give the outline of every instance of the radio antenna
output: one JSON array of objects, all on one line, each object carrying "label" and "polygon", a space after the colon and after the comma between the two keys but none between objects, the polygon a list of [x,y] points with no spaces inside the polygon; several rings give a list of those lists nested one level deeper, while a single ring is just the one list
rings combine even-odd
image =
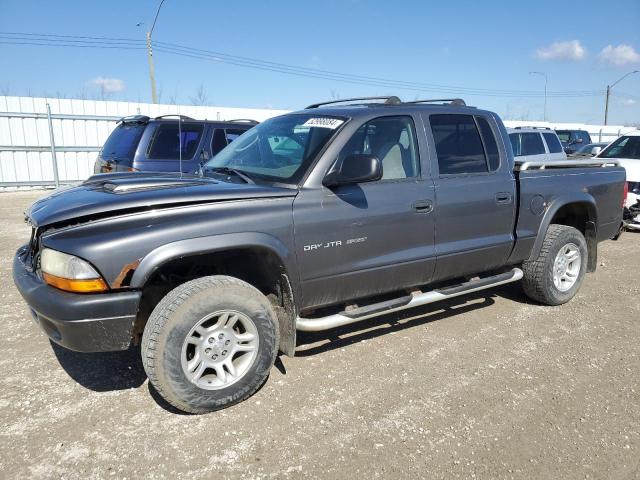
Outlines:
[{"label": "radio antenna", "polygon": [[180,178],[184,177],[183,176],[182,163],[182,138],[181,125],[182,119],[180,116],[178,119],[179,143],[179,158]]}]

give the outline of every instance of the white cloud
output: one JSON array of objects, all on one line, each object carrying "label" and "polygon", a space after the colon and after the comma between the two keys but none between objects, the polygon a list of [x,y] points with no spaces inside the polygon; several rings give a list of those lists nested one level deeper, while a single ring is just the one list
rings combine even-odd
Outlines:
[{"label": "white cloud", "polygon": [[640,54],[637,53],[631,45],[622,44],[615,46],[609,45],[602,50],[598,56],[599,60],[603,63],[606,63],[614,66],[619,67],[635,63],[640,63]]},{"label": "white cloud", "polygon": [[632,99],[624,99],[622,103],[627,106],[632,106],[636,104],[637,103],[636,100]]},{"label": "white cloud", "polygon": [[586,50],[580,43],[578,40],[570,40],[572,41],[555,42],[550,45],[551,46],[539,48],[535,53],[535,57],[541,60],[570,60],[574,61],[581,60],[586,57]]},{"label": "white cloud", "polygon": [[125,88],[125,84],[123,80],[116,78],[108,78],[100,76],[90,81],[90,83],[97,86],[101,88],[104,93],[115,93],[123,91]]}]

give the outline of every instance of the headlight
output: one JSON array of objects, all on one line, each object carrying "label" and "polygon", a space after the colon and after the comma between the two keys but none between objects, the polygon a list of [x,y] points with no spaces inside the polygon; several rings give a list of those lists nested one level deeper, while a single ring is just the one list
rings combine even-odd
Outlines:
[{"label": "headlight", "polygon": [[87,262],[77,257],[51,249],[46,248],[42,250],[40,261],[40,266],[43,276],[44,281],[50,285],[63,290],[74,292],[99,292],[108,290],[107,285],[95,269]]}]

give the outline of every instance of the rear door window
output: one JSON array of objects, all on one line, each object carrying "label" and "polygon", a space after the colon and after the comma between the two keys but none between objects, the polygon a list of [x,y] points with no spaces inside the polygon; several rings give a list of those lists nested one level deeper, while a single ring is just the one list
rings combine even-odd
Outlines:
[{"label": "rear door window", "polygon": [[436,114],[429,117],[432,132],[436,147],[440,175],[478,173],[488,172],[487,163],[480,134],[473,116],[458,114]]},{"label": "rear door window", "polygon": [[133,158],[141,137],[146,127],[146,124],[135,123],[131,124],[123,123],[116,127],[103,146],[101,155],[103,159],[110,159],[118,160],[122,159],[133,160]]},{"label": "rear door window", "polygon": [[583,139],[583,143],[587,144],[592,142],[591,141],[590,134],[586,131],[582,131],[581,134]]},{"label": "rear door window", "polygon": [[556,131],[556,132],[561,142],[569,142],[571,138],[571,133],[570,131],[560,130]]},{"label": "rear door window", "polygon": [[484,145],[485,151],[489,165],[489,170],[494,171],[499,168],[500,162],[499,153],[495,137],[489,122],[483,117],[478,116],[476,119],[480,130]]},{"label": "rear door window", "polygon": [[544,154],[546,153],[542,139],[539,133],[521,133],[522,138],[521,153],[523,156]]},{"label": "rear door window", "polygon": [[562,146],[556,134],[550,133],[543,133],[544,138],[550,153],[560,153],[563,151]]},{"label": "rear door window", "polygon": [[521,135],[517,133],[513,133],[508,135],[512,146],[514,156],[520,156],[522,155],[521,150]]},{"label": "rear door window", "polygon": [[181,157],[184,159],[190,159],[194,157],[202,135],[203,129],[203,125],[199,124],[188,124],[184,123],[179,126],[176,122],[169,124],[160,124],[156,129],[147,151],[147,157],[151,159],[177,159]]},{"label": "rear door window", "polygon": [[236,139],[241,135],[247,131],[245,129],[229,128],[216,128],[213,134],[211,144],[211,149],[212,155],[216,155],[219,152],[230,143]]}]

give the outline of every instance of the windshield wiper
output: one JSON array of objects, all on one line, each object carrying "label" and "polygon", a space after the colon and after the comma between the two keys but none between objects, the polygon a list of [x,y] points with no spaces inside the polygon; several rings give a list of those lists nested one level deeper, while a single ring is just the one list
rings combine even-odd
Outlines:
[{"label": "windshield wiper", "polygon": [[209,172],[225,174],[229,175],[230,174],[237,176],[243,180],[247,183],[253,184],[255,183],[245,172],[225,166],[221,167],[206,167],[206,166],[202,168],[204,172]]}]

